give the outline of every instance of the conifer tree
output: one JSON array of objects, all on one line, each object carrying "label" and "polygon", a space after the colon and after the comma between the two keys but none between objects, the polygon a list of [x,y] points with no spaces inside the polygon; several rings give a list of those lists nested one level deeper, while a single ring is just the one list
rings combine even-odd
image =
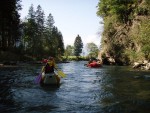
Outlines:
[{"label": "conifer tree", "polygon": [[80,56],[81,52],[82,54],[83,43],[81,38],[78,34],[74,42],[74,55],[76,56]]},{"label": "conifer tree", "polygon": [[19,28],[20,20],[20,16],[18,12],[21,8],[20,4],[20,0],[0,0],[0,49],[2,50],[6,50],[7,52],[7,50],[11,51],[15,48],[17,43],[20,39],[20,33]]}]

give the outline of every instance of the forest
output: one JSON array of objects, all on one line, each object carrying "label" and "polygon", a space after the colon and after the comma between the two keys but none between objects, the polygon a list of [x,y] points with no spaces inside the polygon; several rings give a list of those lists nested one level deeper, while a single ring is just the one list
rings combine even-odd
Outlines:
[{"label": "forest", "polygon": [[[30,7],[29,6],[29,10],[28,14],[24,20],[20,20],[20,16],[18,12],[21,8],[21,1],[19,0],[12,0],[11,2],[7,0],[2,0],[0,4],[1,4],[0,9],[1,7],[0,14],[1,19],[0,24],[0,47],[1,55],[5,54],[3,59],[11,53],[17,54],[17,56],[27,56],[22,58],[22,59],[27,58],[27,60],[34,59],[40,59],[44,57],[50,56],[54,56],[55,57],[59,55],[63,55],[64,51],[64,46],[62,33],[60,32],[56,26],[54,26],[54,22],[55,22],[51,13],[46,18],[43,9],[42,8],[39,4],[37,7],[35,11],[32,3]],[[11,58],[6,58],[9,59]]]}]

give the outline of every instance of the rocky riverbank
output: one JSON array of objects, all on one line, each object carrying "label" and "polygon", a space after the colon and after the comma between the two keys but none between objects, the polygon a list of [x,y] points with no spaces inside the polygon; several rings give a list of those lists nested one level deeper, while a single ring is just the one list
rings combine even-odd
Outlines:
[{"label": "rocky riverbank", "polygon": [[150,62],[146,60],[142,61],[136,62],[135,61],[132,67],[135,69],[148,70],[150,70]]}]

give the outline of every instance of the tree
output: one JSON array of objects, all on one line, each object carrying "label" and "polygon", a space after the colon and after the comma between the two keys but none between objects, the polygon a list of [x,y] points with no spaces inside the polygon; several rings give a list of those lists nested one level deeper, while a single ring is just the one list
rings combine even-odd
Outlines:
[{"label": "tree", "polygon": [[0,0],[0,49],[3,50],[8,50],[12,51],[12,49],[16,48],[17,42],[19,42],[20,38],[20,33],[19,29],[20,21],[20,16],[18,12],[21,8],[20,4],[20,0],[10,0],[12,1],[6,0]]},{"label": "tree", "polygon": [[86,47],[88,52],[88,56],[91,57],[92,57],[96,58],[98,55],[98,50],[99,50],[96,44],[92,42],[91,43],[87,43]]},{"label": "tree", "polygon": [[43,47],[44,49],[43,44],[45,40],[44,34],[45,28],[44,24],[45,20],[45,16],[44,12],[39,4],[37,7],[36,13],[35,11],[36,16],[35,21],[36,19],[37,26],[36,37],[37,35],[36,40],[36,50],[37,48],[36,56],[40,56],[39,57],[43,55],[44,53]]},{"label": "tree", "polygon": [[51,33],[54,26],[54,24],[55,22],[53,17],[51,13],[50,13],[47,18],[46,23],[46,28],[49,32],[50,33]]},{"label": "tree", "polygon": [[63,37],[61,32],[59,30],[58,35],[58,40],[57,38],[58,42],[58,51],[59,49],[58,53],[61,55],[63,55],[65,50],[64,47]]},{"label": "tree", "polygon": [[70,45],[67,45],[66,48],[65,52],[66,56],[73,56],[73,53],[74,47]]},{"label": "tree", "polygon": [[32,3],[31,6],[29,8],[28,17],[26,18],[35,19],[35,13],[34,8]]},{"label": "tree", "polygon": [[25,50],[27,53],[31,55],[35,55],[36,51],[37,51],[36,49],[37,45],[36,41],[38,41],[37,38],[36,32],[38,28],[37,29],[37,24],[35,18],[35,13],[34,8],[32,3],[29,9],[29,12],[27,17],[27,21],[23,22],[23,39]]},{"label": "tree", "polygon": [[58,29],[57,27],[53,27],[51,36],[50,43],[49,43],[51,47],[50,48],[50,55],[55,56],[53,57],[57,57],[64,54],[64,46],[63,37],[61,33]]},{"label": "tree", "polygon": [[53,43],[52,42],[52,38],[53,40],[52,35],[52,33],[54,26],[55,28],[54,24],[54,20],[52,14],[50,13],[47,18],[45,23],[47,24],[45,24],[44,37],[43,43],[44,53],[45,55],[49,55],[52,48]]},{"label": "tree", "polygon": [[78,34],[74,42],[74,55],[76,56],[80,56],[81,52],[82,54],[83,43],[81,38]]}]

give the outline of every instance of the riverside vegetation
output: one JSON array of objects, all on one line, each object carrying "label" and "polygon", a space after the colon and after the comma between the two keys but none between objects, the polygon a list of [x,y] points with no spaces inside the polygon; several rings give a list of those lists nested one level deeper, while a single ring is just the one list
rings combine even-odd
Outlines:
[{"label": "riverside vegetation", "polygon": [[[98,8],[97,15],[103,18],[104,30],[102,36],[102,47],[100,53],[101,56],[105,63],[106,59],[112,59],[109,61],[114,61],[111,63],[122,65],[129,65],[135,63],[133,62],[138,62],[141,66],[145,66],[149,65],[149,70],[150,68],[150,18],[150,1],[148,0],[106,0],[99,0],[99,2],[97,8]],[[139,65],[136,67],[140,67]]]}]

